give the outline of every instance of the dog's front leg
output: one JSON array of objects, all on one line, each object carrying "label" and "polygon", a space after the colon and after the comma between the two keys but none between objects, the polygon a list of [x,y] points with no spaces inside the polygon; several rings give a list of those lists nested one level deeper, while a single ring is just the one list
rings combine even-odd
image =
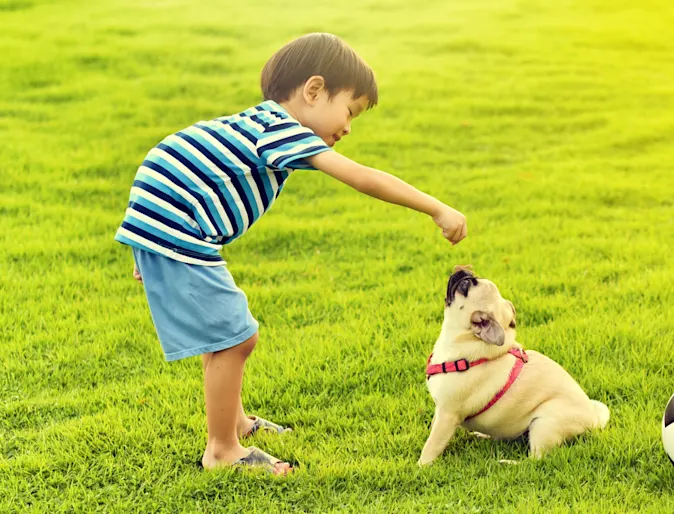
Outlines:
[{"label": "dog's front leg", "polygon": [[425,444],[418,462],[420,466],[428,464],[435,460],[444,450],[461,422],[455,414],[436,407],[436,409],[430,435]]}]

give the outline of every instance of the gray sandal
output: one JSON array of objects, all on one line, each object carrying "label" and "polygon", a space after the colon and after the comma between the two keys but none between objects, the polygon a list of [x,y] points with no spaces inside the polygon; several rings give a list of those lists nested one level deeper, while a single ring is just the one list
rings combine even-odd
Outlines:
[{"label": "gray sandal", "polygon": [[270,432],[276,434],[281,434],[287,432],[291,432],[293,429],[285,427],[256,416],[250,416],[254,423],[250,430],[241,437],[246,438],[250,437],[254,435],[258,432]]},{"label": "gray sandal", "polygon": [[[233,466],[250,467],[261,467],[265,469],[265,471],[272,473],[276,470],[276,464],[284,462],[270,455],[256,447],[253,446],[249,447],[250,453],[233,463]],[[284,474],[292,472],[293,468],[291,466]]]}]

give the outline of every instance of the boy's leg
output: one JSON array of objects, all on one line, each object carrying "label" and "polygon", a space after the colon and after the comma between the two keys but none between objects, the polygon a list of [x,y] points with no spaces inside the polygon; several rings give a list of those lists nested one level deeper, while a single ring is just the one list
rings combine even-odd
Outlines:
[{"label": "boy's leg", "polygon": [[[239,438],[248,433],[252,429],[254,422],[254,420],[248,417],[245,413],[242,403],[240,394],[239,397],[239,409],[237,421],[237,434]],[[202,365],[203,371],[205,376],[206,369],[213,353],[202,354]]]},{"label": "boy's leg", "polygon": [[[221,465],[232,464],[239,459],[248,455],[249,450],[240,445],[238,438],[237,427],[241,402],[241,389],[243,373],[245,362],[255,346],[258,336],[256,334],[244,342],[231,348],[213,353],[204,366],[205,397],[208,432],[208,443],[201,462],[206,470]],[[289,464],[280,462],[275,465],[275,473],[283,474],[291,469]]]}]

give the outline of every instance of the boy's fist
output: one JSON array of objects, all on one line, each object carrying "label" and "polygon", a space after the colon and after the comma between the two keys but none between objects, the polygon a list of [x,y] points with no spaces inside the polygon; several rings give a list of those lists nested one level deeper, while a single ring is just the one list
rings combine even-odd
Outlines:
[{"label": "boy's fist", "polygon": [[443,210],[433,217],[434,222],[442,229],[443,236],[453,244],[456,244],[467,236],[467,228],[466,219],[464,215],[458,211],[448,206],[444,206]]}]

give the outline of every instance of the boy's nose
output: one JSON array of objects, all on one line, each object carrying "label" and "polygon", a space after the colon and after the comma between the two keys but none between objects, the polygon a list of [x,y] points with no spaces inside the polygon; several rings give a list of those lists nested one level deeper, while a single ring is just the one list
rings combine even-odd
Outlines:
[{"label": "boy's nose", "polygon": [[351,126],[350,123],[351,122],[347,123],[343,130],[344,134],[345,135],[346,135],[350,134],[351,130]]}]

